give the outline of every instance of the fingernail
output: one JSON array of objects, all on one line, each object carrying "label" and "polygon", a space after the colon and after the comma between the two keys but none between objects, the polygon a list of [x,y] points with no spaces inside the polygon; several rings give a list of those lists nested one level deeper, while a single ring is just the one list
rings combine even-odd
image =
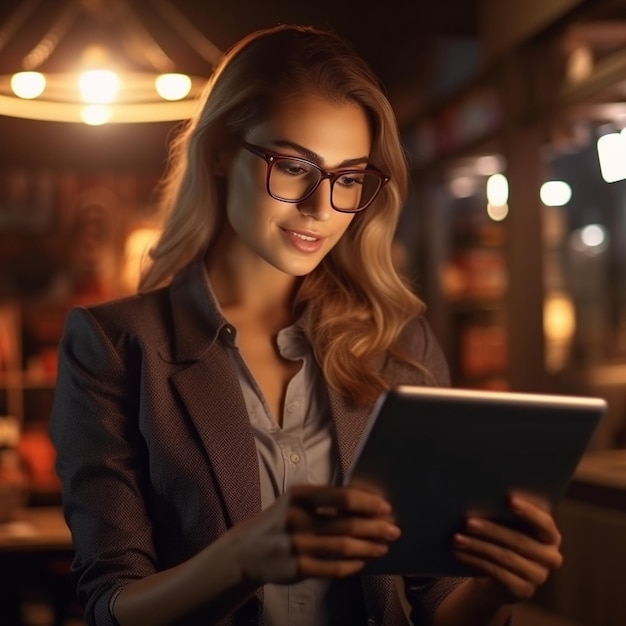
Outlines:
[{"label": "fingernail", "polygon": [[467,527],[473,530],[480,530],[483,526],[482,522],[479,520],[475,518],[471,518],[467,520]]},{"label": "fingernail", "polygon": [[454,535],[454,543],[458,545],[467,545],[468,543],[468,538],[465,536],[461,534],[458,533]]},{"label": "fingernail", "polygon": [[516,496],[512,496],[510,500],[512,509],[519,511],[523,510],[523,501],[519,498]]},{"label": "fingernail", "polygon": [[400,529],[396,526],[388,526],[387,530],[386,531],[386,538],[392,540],[397,539],[401,534],[401,533]]}]

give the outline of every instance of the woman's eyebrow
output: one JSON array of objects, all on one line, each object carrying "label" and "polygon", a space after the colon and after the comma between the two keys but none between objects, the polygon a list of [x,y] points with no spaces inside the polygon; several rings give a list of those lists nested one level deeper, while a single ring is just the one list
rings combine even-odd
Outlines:
[{"label": "woman's eyebrow", "polygon": [[[285,147],[290,148],[301,154],[305,158],[321,165],[324,163],[324,159],[316,153],[296,143],[286,140],[277,140],[272,142],[275,147]],[[366,156],[359,157],[342,161],[337,167],[341,168],[346,167],[363,164],[367,164],[370,159]]]}]

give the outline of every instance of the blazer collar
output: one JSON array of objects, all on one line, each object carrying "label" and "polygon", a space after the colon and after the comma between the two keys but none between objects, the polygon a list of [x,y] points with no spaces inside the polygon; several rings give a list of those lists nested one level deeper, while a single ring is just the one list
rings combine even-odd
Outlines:
[{"label": "blazer collar", "polygon": [[171,356],[173,362],[181,362],[198,360],[210,349],[227,323],[211,290],[202,257],[201,257],[179,272],[174,278],[170,287],[170,299],[174,331],[173,342]]},{"label": "blazer collar", "polygon": [[233,526],[259,512],[261,508],[260,484],[258,479],[259,469],[255,442],[240,385],[229,354],[215,343],[205,352],[203,358],[180,368],[171,377],[171,381],[187,411],[191,423],[197,434],[206,454],[206,458],[222,494],[227,518]]},{"label": "blazer collar", "polygon": [[348,404],[343,396],[332,389],[328,389],[331,418],[332,417],[342,476],[342,480],[346,477],[355,457],[356,452],[362,438],[371,414],[371,407],[361,408],[353,408]]}]

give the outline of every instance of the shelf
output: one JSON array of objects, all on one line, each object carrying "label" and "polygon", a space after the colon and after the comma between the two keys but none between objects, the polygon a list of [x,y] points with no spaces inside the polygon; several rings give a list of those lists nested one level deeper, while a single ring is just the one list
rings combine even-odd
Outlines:
[{"label": "shelf", "polygon": [[50,395],[54,390],[56,383],[57,359],[57,343],[61,330],[63,317],[66,307],[54,302],[39,300],[7,300],[0,302],[0,393],[2,397],[1,413],[16,417],[24,430],[33,422],[40,421],[48,413],[50,402]]}]

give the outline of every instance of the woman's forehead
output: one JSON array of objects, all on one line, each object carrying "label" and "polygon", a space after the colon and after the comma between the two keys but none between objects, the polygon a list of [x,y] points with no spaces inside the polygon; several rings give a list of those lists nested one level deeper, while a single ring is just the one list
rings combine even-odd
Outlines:
[{"label": "woman's forehead", "polygon": [[368,116],[360,105],[352,102],[331,100],[318,95],[303,95],[298,97],[288,98],[277,104],[268,118],[251,131],[247,139],[273,149],[286,144],[296,144],[321,157],[326,165],[370,155],[372,136]]}]

